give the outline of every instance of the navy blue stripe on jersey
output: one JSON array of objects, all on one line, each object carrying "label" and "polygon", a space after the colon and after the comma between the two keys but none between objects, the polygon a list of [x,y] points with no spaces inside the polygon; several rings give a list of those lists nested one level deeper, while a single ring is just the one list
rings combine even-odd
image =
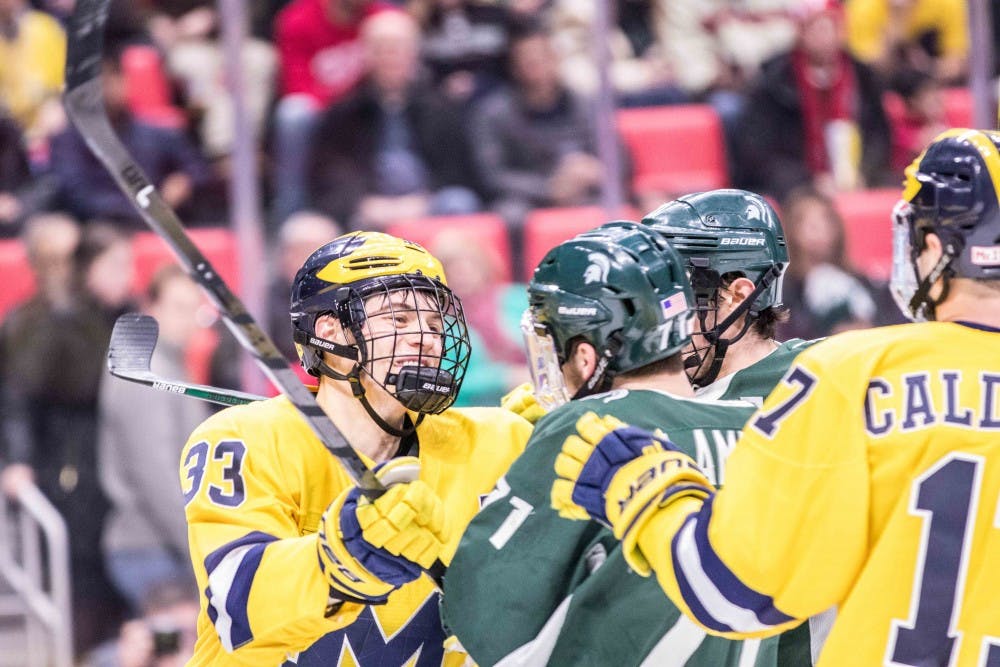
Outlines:
[{"label": "navy blue stripe on jersey", "polygon": [[710,544],[708,533],[709,520],[715,496],[711,495],[704,504],[695,521],[694,538],[706,573],[731,602],[745,608],[753,610],[760,621],[768,625],[780,625],[796,619],[779,611],[774,605],[773,598],[758,593],[744,584],[719,558]]},{"label": "navy blue stripe on jersey", "polygon": [[954,322],[960,325],[979,330],[987,332],[993,332],[1000,333],[1000,328],[994,327],[984,324],[968,321],[962,320],[958,320]]},{"label": "navy blue stripe on jersey", "polygon": [[216,568],[230,552],[242,546],[260,543],[265,543],[276,541],[276,537],[260,531],[253,531],[234,541],[225,544],[209,554],[204,561],[207,574],[211,575]]},{"label": "navy blue stripe on jersey", "polygon": [[205,591],[208,602],[208,614],[225,649],[230,652],[251,641],[253,637],[248,618],[247,605],[254,578],[268,543],[276,541],[275,537],[259,531],[255,531],[212,552],[205,560],[209,585]]},{"label": "navy blue stripe on jersey", "polygon": [[772,598],[757,592],[744,584],[720,559],[709,542],[707,533],[714,495],[704,503],[700,512],[690,514],[672,542],[672,559],[681,594],[698,621],[707,628],[719,631],[735,631],[748,632],[762,630],[794,620],[776,608]]}]

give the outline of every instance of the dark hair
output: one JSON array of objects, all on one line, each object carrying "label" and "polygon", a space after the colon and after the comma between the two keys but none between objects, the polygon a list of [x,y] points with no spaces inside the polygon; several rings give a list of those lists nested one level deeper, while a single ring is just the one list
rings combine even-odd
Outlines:
[{"label": "dark hair", "polygon": [[524,41],[535,38],[543,38],[548,39],[552,36],[552,32],[542,19],[532,17],[513,21],[510,26],[508,41],[508,51],[512,51],[516,45]]},{"label": "dark hair", "polygon": [[780,306],[770,306],[762,310],[752,325],[752,329],[760,338],[767,339],[775,338],[777,326],[786,322],[790,319],[790,309],[786,306],[782,305]]},{"label": "dark hair", "polygon": [[[790,309],[783,305],[765,307],[759,312],[757,317],[751,324],[751,330],[761,338],[770,339],[775,337],[777,325],[788,321],[790,317]],[[727,272],[720,277],[722,288],[728,288],[739,277],[747,278],[742,272]]]},{"label": "dark hair", "polygon": [[812,202],[820,205],[836,230],[831,260],[837,267],[849,272],[854,272],[847,258],[846,247],[846,234],[844,221],[831,199],[812,186],[808,185],[793,189],[781,203],[782,218],[789,255],[790,267],[804,271],[809,269],[801,259],[798,234],[800,225],[799,210],[805,203]]},{"label": "dark hair", "polygon": [[894,74],[891,84],[891,88],[896,92],[905,100],[910,100],[928,87],[932,87],[936,85],[934,77],[929,73],[920,69],[911,67],[902,69]]}]

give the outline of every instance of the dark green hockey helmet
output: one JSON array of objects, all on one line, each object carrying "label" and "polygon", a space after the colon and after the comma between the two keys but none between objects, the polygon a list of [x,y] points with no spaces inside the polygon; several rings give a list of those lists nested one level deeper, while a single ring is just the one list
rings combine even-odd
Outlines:
[{"label": "dark green hockey helmet", "polygon": [[[662,234],[693,268],[705,268],[721,276],[737,272],[759,284],[765,274],[777,272],[778,276],[773,279],[757,298],[757,308],[781,305],[781,275],[789,261],[784,232],[777,214],[763,197],[746,191],[734,189],[721,189],[687,195],[665,204],[643,218],[643,222]],[[694,258],[702,260],[692,264]]]},{"label": "dark green hockey helmet", "polygon": [[572,399],[607,390],[616,374],[638,368],[679,353],[690,341],[692,295],[682,260],[659,235],[635,222],[611,222],[555,246],[540,262],[528,287],[529,307],[523,325],[537,398],[549,409],[570,399],[562,381],[561,367],[569,358],[575,345],[582,340],[594,346],[600,358],[595,371]]},{"label": "dark green hockey helmet", "polygon": [[[642,222],[662,235],[684,259],[694,294],[694,307],[708,346],[715,349],[711,355],[693,355],[687,359],[688,366],[697,370],[690,377],[696,385],[703,386],[715,380],[728,346],[741,338],[763,309],[782,306],[782,275],[789,262],[784,232],[776,212],[764,198],[751,192],[734,189],[721,189],[687,195],[665,204],[646,216]],[[753,281],[756,290],[724,320],[707,321],[707,315],[717,310],[718,290],[737,277],[744,277]],[[724,332],[745,313],[744,327],[737,335],[727,339],[723,338]]]}]

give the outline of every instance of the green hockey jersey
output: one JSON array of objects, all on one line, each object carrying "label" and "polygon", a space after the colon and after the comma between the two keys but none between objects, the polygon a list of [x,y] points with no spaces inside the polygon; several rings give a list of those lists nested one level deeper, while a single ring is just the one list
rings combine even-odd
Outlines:
[{"label": "green hockey jersey", "polygon": [[759,407],[765,398],[783,377],[797,355],[817,341],[798,339],[792,339],[779,345],[768,355],[759,361],[741,370],[718,379],[712,384],[697,390],[698,398],[735,399],[751,402]]},{"label": "green hockey jersey", "polygon": [[445,578],[443,621],[480,665],[564,665],[573,667],[619,665],[687,665],[691,667],[768,667],[776,664],[777,640],[734,642],[707,635],[684,617],[667,599],[653,578],[643,578],[628,570],[612,534],[594,522],[566,521],[550,508],[549,491],[554,480],[553,462],[565,438],[574,432],[577,419],[587,411],[613,415],[627,423],[664,432],[669,439],[694,458],[716,484],[724,483],[725,461],[743,424],[755,409],[746,402],[683,398],[649,390],[617,390],[566,404],[538,422],[526,450],[498,484],[468,528]]}]

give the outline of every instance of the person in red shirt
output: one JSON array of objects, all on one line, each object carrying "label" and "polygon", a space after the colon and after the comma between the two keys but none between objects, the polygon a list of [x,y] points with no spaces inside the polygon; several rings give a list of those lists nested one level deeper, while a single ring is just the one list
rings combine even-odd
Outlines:
[{"label": "person in red shirt", "polygon": [[927,72],[915,69],[905,69],[896,74],[894,81],[894,87],[901,100],[901,112],[890,116],[892,135],[891,168],[894,174],[902,176],[905,169],[929,143],[935,137],[949,127],[947,117],[943,90],[939,82]]},{"label": "person in red shirt", "polygon": [[282,220],[292,213],[305,207],[307,196],[305,185],[305,157],[319,111],[344,97],[357,83],[363,74],[359,28],[364,19],[379,11],[399,9],[381,0],[294,0],[277,15],[275,30],[275,43],[279,53],[280,98],[274,116],[274,197],[272,220]]}]

